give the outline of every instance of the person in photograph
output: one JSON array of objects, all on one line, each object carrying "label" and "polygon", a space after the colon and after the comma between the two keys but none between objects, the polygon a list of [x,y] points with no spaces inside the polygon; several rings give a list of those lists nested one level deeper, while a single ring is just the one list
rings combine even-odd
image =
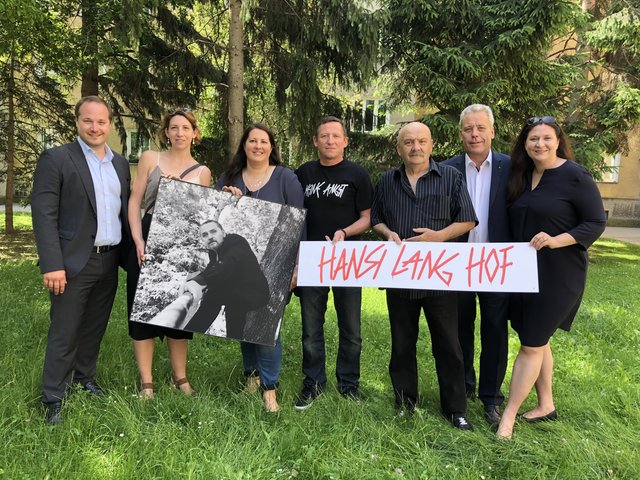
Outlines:
[{"label": "person in photograph", "polygon": [[[361,166],[346,159],[344,153],[349,141],[343,121],[335,117],[325,117],[320,121],[313,139],[318,155],[318,160],[307,162],[297,169],[296,173],[304,191],[304,205],[307,209],[306,226],[306,240],[311,241],[329,241],[358,240],[360,235],[370,228],[370,214],[372,194],[372,186],[368,172]],[[306,410],[324,390],[326,385],[324,324],[330,287],[299,287],[302,322],[302,340],[303,352],[302,367],[304,375],[303,388],[295,404],[297,410]],[[359,389],[360,373],[360,358],[362,345],[361,330],[361,287],[331,287],[337,317],[339,340],[336,367],[337,388],[345,398],[358,402],[363,399]]]},{"label": "person in photograph", "polygon": [[[145,151],[140,157],[128,207],[129,222],[134,245],[129,257],[127,268],[127,299],[129,315],[131,315],[140,272],[140,266],[145,258],[145,245],[149,231],[161,177],[209,186],[211,181],[211,172],[207,167],[199,164],[193,157],[191,151],[192,145],[199,143],[202,138],[194,114],[186,109],[177,109],[166,114],[162,119],[158,135],[162,144],[169,148],[164,151]],[[153,398],[154,393],[152,364],[156,337],[163,339],[166,335],[172,372],[173,385],[187,395],[192,395],[194,391],[189,382],[186,373],[188,344],[187,340],[192,338],[192,333],[180,330],[138,322],[130,320],[128,324],[129,334],[133,341],[133,349],[140,377],[140,397],[146,399]]]},{"label": "person in photograph", "polygon": [[573,161],[574,157],[568,137],[552,116],[530,118],[520,131],[511,151],[512,167],[508,188],[509,212],[513,241],[528,242],[537,252],[539,292],[534,294],[512,294],[510,307],[512,326],[517,331],[521,345],[513,367],[508,401],[497,431],[498,438],[511,439],[518,410],[534,386],[537,394],[537,405],[521,417],[528,423],[556,420],[558,416],[552,394],[553,358],[549,340],[558,328],[568,331],[580,306],[585,286],[588,262],[587,249],[604,231],[606,219],[601,197],[593,179],[587,170]]},{"label": "person in photograph", "polygon": [[95,396],[103,396],[104,392],[96,382],[96,367],[101,341],[106,329],[118,284],[118,265],[123,265],[123,253],[129,240],[127,213],[130,179],[128,162],[121,156],[112,152],[106,142],[112,122],[112,109],[104,100],[96,96],[88,96],[80,99],[75,107],[76,124],[78,137],[75,142],[46,150],[39,158],[35,171],[31,202],[34,232],[44,286],[50,293],[50,323],[44,362],[42,401],[47,408],[46,420],[50,425],[62,422],[62,402],[68,389],[75,383]]},{"label": "person in photograph", "polygon": [[[510,234],[507,210],[507,185],[511,164],[508,156],[491,149],[494,134],[494,116],[490,107],[480,104],[472,104],[460,113],[460,132],[464,153],[442,163],[460,170],[479,222],[477,226],[457,240],[473,243],[500,242],[510,242]],[[476,297],[480,307],[480,338],[481,344],[478,397],[483,404],[485,421],[494,426],[500,421],[499,407],[504,401],[501,386],[505,376],[508,358],[508,315],[509,297],[507,293],[495,292],[458,292],[458,334],[464,358],[466,395],[469,400],[476,397],[476,372],[474,368],[474,357],[476,306]]]},{"label": "person in photograph", "polygon": [[[281,165],[280,155],[272,131],[263,124],[252,124],[244,132],[237,150],[228,168],[217,182],[216,188],[228,191],[237,196],[247,195],[256,198],[286,205],[303,208],[304,202],[303,190],[297,177],[292,170]],[[244,374],[247,380],[247,391],[255,391],[260,387],[263,393],[264,407],[267,412],[275,412],[279,411],[276,395],[282,358],[281,336],[278,332],[275,347],[244,342],[240,343],[243,361]]]},{"label": "person in photograph", "polygon": [[[421,122],[410,122],[398,131],[397,151],[403,161],[402,165],[385,173],[377,184],[374,195],[371,218],[374,231],[387,241],[402,242],[444,242],[456,239],[478,225],[475,213],[461,174],[455,168],[437,163],[430,157],[433,145],[430,128]],[[416,345],[418,338],[420,312],[424,312],[431,336],[432,348],[440,390],[440,402],[443,413],[455,428],[472,431],[472,426],[466,417],[467,400],[465,392],[463,355],[458,338],[457,303],[457,292],[408,289],[386,289],[386,295],[391,331],[391,355],[389,371],[400,415],[411,414],[419,401]]]},{"label": "person in photograph", "polygon": [[227,234],[221,225],[215,220],[207,220],[200,225],[202,247],[208,251],[209,261],[204,270],[187,279],[180,290],[180,294],[187,292],[193,297],[193,304],[199,304],[198,308],[184,328],[193,332],[203,333],[207,332],[223,307],[226,321],[226,338],[242,340],[248,312],[265,306],[269,299],[269,286],[256,257],[248,242],[243,236],[235,234]]}]

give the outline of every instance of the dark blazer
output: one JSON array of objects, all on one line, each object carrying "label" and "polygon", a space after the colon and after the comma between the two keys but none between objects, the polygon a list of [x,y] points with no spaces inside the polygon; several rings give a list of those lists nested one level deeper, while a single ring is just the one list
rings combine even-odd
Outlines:
[{"label": "dark blazer", "polygon": [[[509,177],[511,165],[511,161],[509,156],[498,152],[492,151],[492,171],[490,191],[489,213],[488,226],[488,234],[490,242],[507,242],[511,241],[507,209],[507,185]],[[465,154],[461,154],[453,157],[441,163],[452,166],[460,171],[466,184]],[[459,238],[460,241],[468,241],[468,233]]]},{"label": "dark blazer", "polygon": [[[47,150],[39,158],[34,175],[33,191],[31,200],[33,224],[39,259],[40,271],[44,273],[64,269],[69,278],[76,276],[85,266],[90,256],[97,230],[97,218],[95,193],[91,174],[81,147],[77,141]],[[131,179],[128,162],[120,155],[114,153],[113,164],[121,184],[121,204],[120,219],[122,227],[121,260],[125,259],[130,239],[127,210]]]}]

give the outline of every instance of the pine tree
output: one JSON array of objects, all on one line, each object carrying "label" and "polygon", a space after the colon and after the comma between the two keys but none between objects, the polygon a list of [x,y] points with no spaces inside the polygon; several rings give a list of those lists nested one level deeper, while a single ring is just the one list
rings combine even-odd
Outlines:
[{"label": "pine tree", "polygon": [[60,12],[47,3],[39,0],[4,0],[0,6],[0,131],[7,135],[0,135],[0,155],[6,162],[5,232],[13,233],[13,212],[14,192],[16,181],[24,184],[24,190],[28,190],[35,161],[48,142],[54,139],[58,141],[71,138],[73,132],[74,119],[66,100],[65,79],[73,75],[74,67],[66,58],[70,40],[66,24],[61,20]]}]

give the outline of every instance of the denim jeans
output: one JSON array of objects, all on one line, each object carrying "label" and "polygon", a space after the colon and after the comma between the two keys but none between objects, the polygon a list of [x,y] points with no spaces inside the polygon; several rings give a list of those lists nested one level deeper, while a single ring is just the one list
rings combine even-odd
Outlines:
[{"label": "denim jeans", "polygon": [[265,390],[272,390],[277,388],[282,358],[282,353],[281,334],[278,334],[275,346],[260,345],[246,342],[240,342],[240,346],[242,354],[243,360],[244,373],[247,377],[258,374],[260,378],[260,385]]},{"label": "denim jeans", "polygon": [[[351,287],[332,287],[339,332],[339,343],[336,364],[336,376],[338,384],[338,389],[342,392],[359,385],[360,371],[360,358],[362,341],[361,336],[361,288]],[[316,387],[323,389],[326,384],[324,326],[329,291],[329,287],[300,287],[300,299],[302,320],[303,372],[305,374],[304,385],[308,387]]]}]

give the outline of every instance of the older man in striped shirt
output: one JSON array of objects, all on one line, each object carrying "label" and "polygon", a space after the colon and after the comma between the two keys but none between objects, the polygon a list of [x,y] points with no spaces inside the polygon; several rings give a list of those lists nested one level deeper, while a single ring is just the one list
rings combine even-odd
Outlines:
[{"label": "older man in striped shirt", "polygon": [[[441,242],[453,240],[475,227],[477,219],[461,174],[454,168],[438,164],[430,157],[433,145],[430,129],[420,122],[411,122],[402,127],[398,133],[397,150],[404,164],[385,173],[378,183],[374,195],[371,218],[374,231],[384,239],[398,243],[402,241]],[[440,399],[443,412],[455,428],[472,431],[472,425],[467,421],[463,358],[458,338],[456,292],[403,289],[387,289],[386,295],[392,336],[392,350],[389,370],[400,414],[412,413],[418,401],[418,378],[416,352],[420,312],[424,311],[431,335],[432,347],[440,389]]]}]

